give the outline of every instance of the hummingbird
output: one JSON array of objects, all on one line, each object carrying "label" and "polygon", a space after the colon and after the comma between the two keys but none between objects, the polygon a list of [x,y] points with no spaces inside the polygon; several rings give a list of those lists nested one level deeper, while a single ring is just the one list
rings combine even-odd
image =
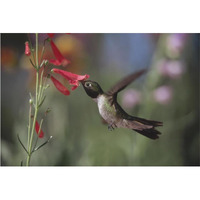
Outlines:
[{"label": "hummingbird", "polygon": [[81,81],[82,84],[84,89],[88,96],[92,98],[97,104],[99,112],[104,121],[108,124],[108,129],[111,130],[115,128],[126,128],[131,129],[151,139],[157,139],[161,133],[157,130],[156,131],[155,127],[164,125],[163,124],[163,123],[158,121],[150,120],[129,115],[122,108],[117,101],[117,97],[118,93],[124,89],[131,83],[143,74],[146,70],[142,70],[138,71],[127,76],[121,80],[111,88],[108,92],[104,92],[101,87],[98,83],[94,81],[88,80]]}]

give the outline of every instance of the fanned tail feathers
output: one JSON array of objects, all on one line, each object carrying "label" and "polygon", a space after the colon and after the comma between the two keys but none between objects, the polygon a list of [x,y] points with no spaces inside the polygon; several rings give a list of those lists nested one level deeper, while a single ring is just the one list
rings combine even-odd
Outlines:
[{"label": "fanned tail feathers", "polygon": [[151,125],[155,127],[159,126],[163,126],[163,122],[156,121],[152,120],[147,120],[143,118],[135,117],[134,116],[134,120],[135,120],[146,125]]},{"label": "fanned tail feathers", "polygon": [[164,125],[163,124],[163,122],[156,121],[143,119],[143,118],[134,117],[134,120],[141,123],[145,125],[151,125],[152,127],[153,128],[141,129],[143,130],[133,129],[133,130],[151,139],[158,139],[160,134],[162,133],[160,132],[159,131],[155,129],[155,127],[160,126]]},{"label": "fanned tail feathers", "polygon": [[132,129],[135,131],[151,139],[158,139],[160,134],[162,134],[160,132],[153,128],[151,129],[146,129],[140,130]]}]

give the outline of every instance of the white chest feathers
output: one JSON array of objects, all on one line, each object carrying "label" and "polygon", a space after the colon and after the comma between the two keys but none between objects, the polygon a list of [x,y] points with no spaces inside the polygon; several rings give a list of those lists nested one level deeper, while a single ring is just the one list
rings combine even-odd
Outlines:
[{"label": "white chest feathers", "polygon": [[103,95],[99,96],[97,99],[97,103],[100,115],[101,115],[104,120],[105,120],[110,124],[114,123],[116,120],[116,112],[114,106],[111,106],[107,98]]}]

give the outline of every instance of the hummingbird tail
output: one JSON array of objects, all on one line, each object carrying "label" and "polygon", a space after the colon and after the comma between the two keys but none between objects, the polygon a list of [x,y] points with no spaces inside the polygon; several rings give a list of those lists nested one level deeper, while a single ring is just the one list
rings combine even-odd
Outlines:
[{"label": "hummingbird tail", "polygon": [[138,130],[139,129],[132,129],[139,133],[151,139],[158,139],[160,134],[161,134],[157,129],[156,131],[155,127],[160,126],[164,125],[163,124],[163,122],[156,121],[143,119],[143,118],[134,117],[134,120],[138,122],[143,124],[143,125],[152,126],[152,128],[145,128],[145,126],[142,126],[144,127]]},{"label": "hummingbird tail", "polygon": [[134,117],[134,120],[144,124],[147,125],[151,125],[154,126],[152,127],[163,126],[163,122],[151,120],[143,119],[145,118]]},{"label": "hummingbird tail", "polygon": [[162,134],[160,132],[153,128],[151,129],[146,129],[140,130],[132,129],[135,131],[151,139],[158,139],[160,134]]}]

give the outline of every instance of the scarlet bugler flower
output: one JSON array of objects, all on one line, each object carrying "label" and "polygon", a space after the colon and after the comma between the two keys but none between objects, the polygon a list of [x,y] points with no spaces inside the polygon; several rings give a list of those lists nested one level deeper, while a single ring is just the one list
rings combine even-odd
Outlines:
[{"label": "scarlet bugler flower", "polygon": [[29,48],[29,43],[27,42],[25,42],[25,55],[30,56],[31,55],[30,46]]},{"label": "scarlet bugler flower", "polygon": [[51,79],[53,83],[58,90],[65,95],[69,95],[70,93],[70,92],[65,86],[52,76],[51,75]]},{"label": "scarlet bugler flower", "polygon": [[35,129],[37,134],[39,134],[39,137],[39,138],[43,138],[44,137],[44,133],[41,129],[40,132],[40,134],[39,132],[40,126],[38,122],[36,120]]},{"label": "scarlet bugler flower", "polygon": [[48,33],[47,35],[51,38],[53,38],[55,34],[53,33]]},{"label": "scarlet bugler flower", "polygon": [[65,67],[66,66],[71,62],[65,58],[61,53],[53,41],[51,40],[50,42],[52,50],[53,50],[54,56],[57,58],[55,59],[51,59],[48,61],[54,65],[59,66],[61,65]]},{"label": "scarlet bugler flower", "polygon": [[89,75],[85,74],[87,75],[82,75],[74,74],[70,72],[54,68],[53,67],[52,71],[59,74],[65,78],[67,80],[68,80],[70,85],[72,85],[74,86],[70,89],[75,90],[79,85],[79,81],[85,80],[89,78]]}]

